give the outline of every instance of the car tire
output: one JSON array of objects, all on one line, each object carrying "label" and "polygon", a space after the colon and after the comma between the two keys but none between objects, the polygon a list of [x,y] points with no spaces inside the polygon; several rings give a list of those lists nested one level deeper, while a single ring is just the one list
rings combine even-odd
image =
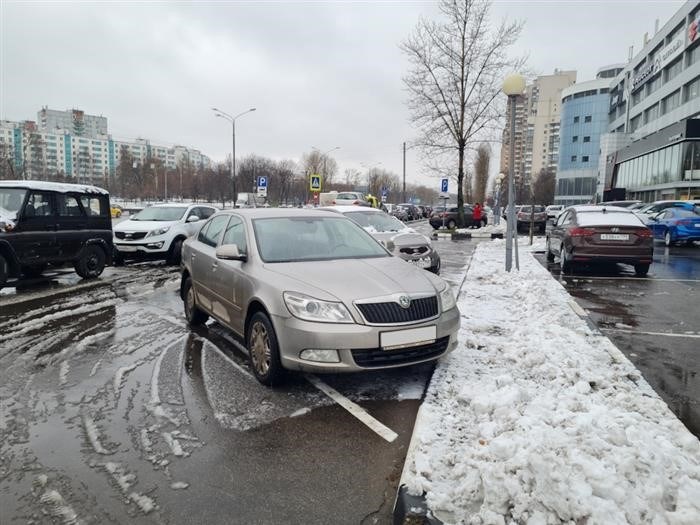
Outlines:
[{"label": "car tire", "polygon": [[561,274],[571,274],[573,265],[568,259],[566,255],[566,249],[562,246],[560,254],[560,262]]},{"label": "car tire", "polygon": [[550,241],[551,240],[547,239],[546,244],[546,258],[547,262],[553,262],[555,259],[554,255],[551,251],[550,246]]},{"label": "car tire", "polygon": [[171,245],[168,255],[167,260],[168,264],[174,265],[176,266],[180,265],[181,260],[182,248],[183,239],[175,239]]},{"label": "car tire", "polygon": [[0,290],[6,284],[9,272],[9,266],[4,256],[0,253]]},{"label": "car tire", "polygon": [[256,312],[250,319],[246,332],[246,345],[249,355],[251,369],[257,380],[264,385],[271,386],[279,383],[284,373],[280,360],[278,343],[274,329],[267,315],[262,312]]},{"label": "car tire", "polygon": [[187,321],[190,326],[199,326],[205,324],[209,317],[206,313],[199,309],[199,308],[196,304],[195,293],[192,284],[191,277],[186,278],[183,288],[183,296],[185,315]]},{"label": "car tire", "polygon": [[88,245],[83,248],[78,259],[74,264],[74,267],[77,274],[84,279],[97,278],[103,271],[105,266],[106,258],[104,251],[101,247],[94,245]]},{"label": "car tire", "polygon": [[454,229],[456,225],[456,222],[452,219],[450,219],[447,223],[447,228],[450,229]]},{"label": "car tire", "polygon": [[40,276],[46,270],[47,264],[38,264],[36,265],[22,266],[22,273],[25,277],[30,278],[36,278]]},{"label": "car tire", "polygon": [[673,243],[670,231],[668,230],[667,229],[664,235],[664,242],[665,246],[670,247]]},{"label": "car tire", "polygon": [[640,277],[644,277],[647,276],[650,267],[650,263],[639,263],[641,264],[636,264],[634,265],[635,271],[636,276]]}]

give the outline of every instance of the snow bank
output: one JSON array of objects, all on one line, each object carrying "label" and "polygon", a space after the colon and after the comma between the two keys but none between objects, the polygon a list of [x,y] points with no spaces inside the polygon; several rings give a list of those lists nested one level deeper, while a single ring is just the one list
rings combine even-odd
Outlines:
[{"label": "snow bank", "polygon": [[478,245],[459,300],[462,319],[459,348],[440,362],[433,377],[415,429],[415,456],[407,462],[403,480],[412,494],[425,493],[429,508],[446,523],[502,524],[509,523],[545,524],[560,523],[614,524],[641,523],[700,524],[700,446],[625,357],[607,338],[590,329],[569,307],[570,296],[525,249],[521,250],[521,271],[508,274],[503,270],[504,241]]},{"label": "snow bank", "polygon": [[489,224],[483,227],[477,228],[464,228],[456,229],[454,233],[472,233],[470,234],[479,233],[489,233],[487,234],[495,233],[499,233],[504,234],[506,231],[506,224],[504,220],[501,220],[498,225]]}]

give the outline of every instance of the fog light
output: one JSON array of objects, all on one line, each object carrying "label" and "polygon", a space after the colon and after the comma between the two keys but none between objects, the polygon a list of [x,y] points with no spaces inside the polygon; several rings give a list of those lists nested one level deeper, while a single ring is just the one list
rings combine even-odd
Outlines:
[{"label": "fog light", "polygon": [[332,363],[340,363],[339,355],[337,350],[305,349],[300,354],[300,358],[304,360],[310,361]]},{"label": "fog light", "polygon": [[159,249],[162,248],[163,244],[164,244],[162,240],[161,242],[155,243],[151,243],[146,245],[147,248],[155,249]]}]

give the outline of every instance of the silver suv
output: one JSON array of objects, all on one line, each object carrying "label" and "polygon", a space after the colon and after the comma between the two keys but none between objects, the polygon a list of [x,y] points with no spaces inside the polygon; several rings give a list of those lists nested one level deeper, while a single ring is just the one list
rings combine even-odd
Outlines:
[{"label": "silver suv", "polygon": [[205,220],[212,216],[218,209],[209,205],[170,203],[153,205],[145,208],[129,219],[114,226],[114,264],[120,264],[129,259],[166,259],[170,264],[179,265],[183,241],[196,232]]}]

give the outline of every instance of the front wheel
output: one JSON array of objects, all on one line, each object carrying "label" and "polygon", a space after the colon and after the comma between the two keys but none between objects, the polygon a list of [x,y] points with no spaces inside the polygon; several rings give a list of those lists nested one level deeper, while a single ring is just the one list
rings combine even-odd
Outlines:
[{"label": "front wheel", "polygon": [[667,230],[664,235],[664,242],[665,246],[670,247],[672,244],[673,243],[670,231]]},{"label": "front wheel", "polygon": [[182,243],[183,243],[182,239],[176,239],[172,244],[169,252],[168,259],[168,263],[174,265],[179,265],[181,261],[182,247]]},{"label": "front wheel", "polygon": [[635,271],[636,276],[643,277],[645,277],[648,273],[651,264],[647,263],[642,264],[640,263],[641,264],[636,264],[634,265]]},{"label": "front wheel", "polygon": [[89,245],[84,247],[79,258],[74,264],[75,272],[81,277],[85,279],[96,278],[103,272],[106,259],[105,254],[101,247],[94,245]]},{"label": "front wheel", "polygon": [[551,251],[550,245],[550,241],[551,240],[547,239],[546,244],[546,260],[549,262],[553,262],[555,258],[553,253]]},{"label": "front wheel", "polygon": [[284,371],[282,367],[279,355],[279,347],[274,329],[269,319],[265,313],[261,312],[257,312],[251,317],[247,333],[247,346],[249,353],[251,368],[257,380],[264,385],[271,386],[278,383],[282,377]]},{"label": "front wheel", "polygon": [[448,229],[454,229],[456,225],[456,223],[454,220],[450,219],[447,224]]}]

